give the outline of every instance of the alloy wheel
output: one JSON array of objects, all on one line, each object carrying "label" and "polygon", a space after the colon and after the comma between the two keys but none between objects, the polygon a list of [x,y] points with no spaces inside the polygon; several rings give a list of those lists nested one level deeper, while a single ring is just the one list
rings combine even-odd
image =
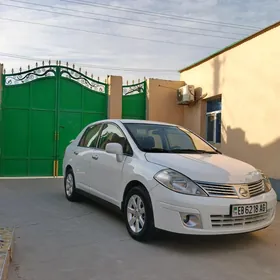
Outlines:
[{"label": "alloy wheel", "polygon": [[66,180],[66,184],[65,187],[67,196],[70,197],[72,195],[74,186],[74,182],[73,177],[71,173],[70,172],[67,176]]},{"label": "alloy wheel", "polygon": [[130,229],[135,233],[140,233],[142,230],[145,224],[145,207],[141,197],[135,194],[131,196],[128,202],[127,207],[127,219]]}]

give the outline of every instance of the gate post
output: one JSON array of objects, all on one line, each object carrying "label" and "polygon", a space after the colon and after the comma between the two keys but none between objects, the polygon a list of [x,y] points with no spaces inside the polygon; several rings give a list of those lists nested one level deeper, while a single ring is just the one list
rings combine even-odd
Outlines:
[{"label": "gate post", "polygon": [[108,118],[111,119],[121,119],[122,117],[122,99],[123,91],[122,87],[123,81],[122,76],[108,76],[108,84],[109,88],[108,93]]},{"label": "gate post", "polygon": [[2,99],[2,93],[3,87],[2,83],[3,77],[4,65],[0,63],[0,107],[1,109]]}]

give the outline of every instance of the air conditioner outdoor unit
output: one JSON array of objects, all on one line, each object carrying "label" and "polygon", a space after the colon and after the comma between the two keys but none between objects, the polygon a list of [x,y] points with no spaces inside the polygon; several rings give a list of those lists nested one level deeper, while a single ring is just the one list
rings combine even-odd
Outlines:
[{"label": "air conditioner outdoor unit", "polygon": [[188,104],[195,101],[194,85],[186,85],[181,87],[177,90],[177,104],[187,105]]}]

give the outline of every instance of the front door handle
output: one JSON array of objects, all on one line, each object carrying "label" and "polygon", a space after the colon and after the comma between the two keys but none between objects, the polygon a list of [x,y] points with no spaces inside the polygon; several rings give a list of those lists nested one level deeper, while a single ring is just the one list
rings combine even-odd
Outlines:
[{"label": "front door handle", "polygon": [[76,155],[80,154],[78,152],[74,151],[74,154]]},{"label": "front door handle", "polygon": [[93,155],[92,157],[94,160],[98,160],[98,156],[97,155]]}]

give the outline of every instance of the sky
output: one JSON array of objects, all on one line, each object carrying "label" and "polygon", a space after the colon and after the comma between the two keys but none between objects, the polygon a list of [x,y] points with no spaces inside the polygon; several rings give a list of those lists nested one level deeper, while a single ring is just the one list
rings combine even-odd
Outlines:
[{"label": "sky", "polygon": [[118,75],[123,76],[124,82],[146,78],[158,78],[172,80],[179,80],[179,70],[249,35],[278,21],[280,17],[280,0],[151,0],[27,0],[0,0],[0,60],[7,72],[17,71],[21,68],[26,70],[28,65],[35,66],[36,62],[60,60],[64,64],[68,62],[97,77],[103,80],[109,75]]}]

